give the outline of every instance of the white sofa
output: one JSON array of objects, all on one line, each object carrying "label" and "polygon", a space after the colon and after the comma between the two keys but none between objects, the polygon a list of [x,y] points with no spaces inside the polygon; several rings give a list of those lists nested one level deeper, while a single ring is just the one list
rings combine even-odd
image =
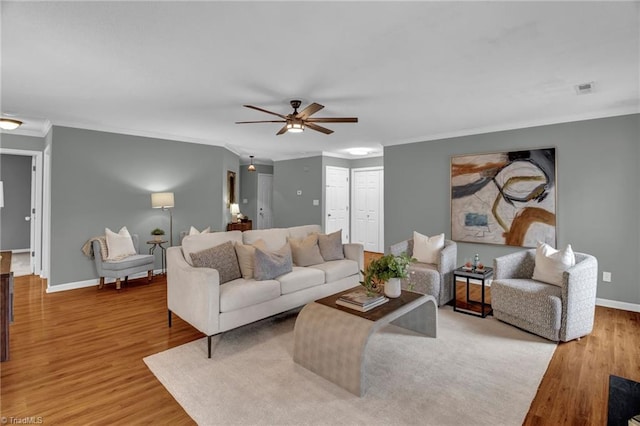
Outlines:
[{"label": "white sofa", "polygon": [[239,278],[220,285],[218,270],[191,266],[186,258],[190,253],[219,245],[228,241],[250,245],[262,238],[269,250],[276,250],[286,244],[289,238],[301,239],[312,233],[322,233],[319,225],[307,225],[289,228],[277,228],[262,230],[218,232],[185,237],[181,246],[167,248],[167,290],[169,327],[174,313],[200,331],[208,336],[208,356],[211,357],[211,337],[215,335],[306,304],[315,300],[358,285],[364,264],[364,252],[362,244],[343,244],[344,258],[304,267],[293,266],[293,270],[272,280],[260,280]]}]

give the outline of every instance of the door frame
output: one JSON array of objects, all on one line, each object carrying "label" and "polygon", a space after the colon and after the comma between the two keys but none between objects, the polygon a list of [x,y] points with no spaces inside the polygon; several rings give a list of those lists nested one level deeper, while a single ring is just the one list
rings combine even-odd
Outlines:
[{"label": "door frame", "polygon": [[[355,205],[355,174],[359,172],[374,171],[382,171],[382,177],[379,192],[379,213],[378,217],[379,223],[379,246],[380,252],[385,253],[384,236],[384,166],[374,166],[370,167],[355,168],[351,169],[351,180],[350,184],[351,202],[352,207]],[[354,208],[350,208],[350,222],[355,224],[355,215],[356,209]],[[352,231],[349,236],[353,236]]]},{"label": "door frame", "polygon": [[[43,275],[43,257],[48,255],[48,248],[42,244],[44,232],[48,232],[48,229],[43,229],[43,223],[44,211],[42,202],[43,198],[43,152],[41,151],[6,148],[0,148],[0,154],[28,156],[32,158],[32,163],[36,168],[34,177],[32,171],[31,196],[31,209],[30,214],[32,218],[30,221],[30,253],[33,253],[30,257],[31,272],[45,278],[47,277]],[[35,209],[36,220],[33,220],[33,209]]]}]

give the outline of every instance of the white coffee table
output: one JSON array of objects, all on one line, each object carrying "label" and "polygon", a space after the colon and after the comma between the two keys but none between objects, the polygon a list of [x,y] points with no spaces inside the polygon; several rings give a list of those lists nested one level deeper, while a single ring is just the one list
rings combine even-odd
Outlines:
[{"label": "white coffee table", "polygon": [[437,337],[437,327],[438,319],[437,304],[434,297],[402,290],[401,296],[364,314],[335,304],[336,300],[343,294],[355,290],[350,289],[308,304],[302,309],[297,318],[294,330],[294,351],[293,358],[295,362],[358,396],[363,396],[366,391],[364,364],[365,350],[370,337],[376,331],[390,323],[413,331],[427,337]]}]

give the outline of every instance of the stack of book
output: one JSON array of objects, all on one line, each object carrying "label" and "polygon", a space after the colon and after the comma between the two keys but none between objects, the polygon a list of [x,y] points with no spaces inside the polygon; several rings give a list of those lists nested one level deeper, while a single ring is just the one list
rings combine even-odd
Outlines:
[{"label": "stack of book", "polygon": [[336,304],[342,306],[347,307],[362,312],[366,312],[389,301],[389,299],[381,294],[377,294],[373,296],[367,296],[365,288],[363,288],[345,294],[341,296],[336,300]]}]

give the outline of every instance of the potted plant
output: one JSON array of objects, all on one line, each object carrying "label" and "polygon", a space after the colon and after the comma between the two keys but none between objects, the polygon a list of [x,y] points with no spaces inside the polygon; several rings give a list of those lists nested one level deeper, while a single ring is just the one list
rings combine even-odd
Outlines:
[{"label": "potted plant", "polygon": [[410,264],[417,260],[409,256],[405,253],[398,255],[388,254],[381,257],[370,262],[365,271],[361,271],[365,279],[359,283],[364,286],[369,296],[379,292],[384,285],[385,295],[392,298],[399,297],[401,293],[401,286],[400,280],[408,277],[408,271]]},{"label": "potted plant", "polygon": [[151,235],[153,235],[156,242],[162,241],[163,236],[165,235],[165,231],[159,228],[156,228],[151,231]]}]

